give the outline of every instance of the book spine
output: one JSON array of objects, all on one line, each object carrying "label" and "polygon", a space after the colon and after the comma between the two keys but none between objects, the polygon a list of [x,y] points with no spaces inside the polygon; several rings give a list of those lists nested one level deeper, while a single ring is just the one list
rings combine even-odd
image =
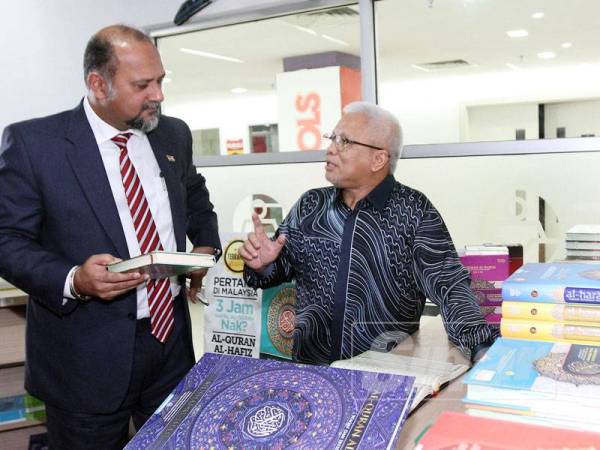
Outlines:
[{"label": "book spine", "polygon": [[561,322],[539,321],[501,318],[501,336],[510,338],[527,339],[557,342],[561,342],[578,343],[590,345],[600,345],[600,326],[591,326],[588,324]]},{"label": "book spine", "polygon": [[546,321],[570,321],[594,323],[600,326],[600,306],[594,306],[544,303],[538,302],[517,302],[507,301],[502,304],[502,316],[506,318]]},{"label": "book spine", "polygon": [[547,303],[574,303],[592,305],[600,305],[600,288],[593,288],[575,287],[555,285],[536,285],[532,283],[516,282],[506,281],[502,288],[502,298],[506,301],[540,302]]}]

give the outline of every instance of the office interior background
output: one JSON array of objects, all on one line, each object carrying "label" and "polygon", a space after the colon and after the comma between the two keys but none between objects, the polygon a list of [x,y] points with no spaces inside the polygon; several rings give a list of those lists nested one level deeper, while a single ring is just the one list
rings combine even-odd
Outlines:
[{"label": "office interior background", "polygon": [[[108,24],[120,22],[144,28],[155,37],[166,68],[164,113],[184,119],[195,133],[194,161],[206,178],[222,232],[245,232],[250,225],[249,212],[258,205],[280,208],[283,216],[304,190],[326,184],[323,167],[325,141],[310,134],[301,151],[293,137],[295,120],[315,120],[314,110],[295,110],[289,93],[323,91],[316,129],[322,134],[331,130],[340,115],[344,89],[353,91],[349,97],[375,101],[396,115],[403,126],[405,146],[395,174],[400,181],[425,192],[443,214],[457,247],[482,243],[522,244],[526,262],[559,260],[564,257],[564,232],[574,224],[599,223],[597,172],[600,160],[600,50],[596,44],[600,28],[600,4],[593,0],[388,0],[355,2],[334,0],[217,0],[179,28],[172,21],[181,1],[76,1],[44,2],[31,0],[2,6],[5,82],[1,85],[4,107],[0,113],[0,126],[74,107],[85,93],[81,67],[84,47],[92,32]],[[321,54],[336,56],[334,64],[348,64],[355,74],[350,88],[331,82],[331,65],[314,63]],[[298,57],[311,68],[300,71],[287,71],[286,61]],[[334,100],[325,97],[337,89]]]},{"label": "office interior background", "polygon": [[[564,234],[572,225],[600,223],[598,172],[600,161],[600,113],[600,4],[594,0],[391,0],[353,2],[334,0],[217,0],[180,28],[172,23],[180,0],[26,1],[1,5],[4,82],[0,87],[3,107],[0,113],[0,126],[74,107],[85,93],[82,72],[82,52],[91,34],[105,25],[121,22],[147,29],[156,39],[166,69],[164,113],[184,119],[195,133],[195,163],[207,180],[222,232],[247,232],[249,212],[259,203],[265,208],[280,208],[283,217],[300,194],[309,188],[326,185],[323,166],[325,142],[314,136],[302,151],[283,135],[291,123],[316,117],[301,115],[285,102],[285,85],[308,92],[329,87],[328,66],[305,69],[298,78],[286,80],[285,60],[303,56],[309,65],[320,54],[334,55],[354,68],[354,96],[379,103],[397,116],[403,126],[405,148],[395,173],[397,179],[426,193],[442,213],[457,247],[479,243],[522,244],[526,263],[564,259]],[[326,133],[334,126],[342,107],[338,97],[321,101],[338,104],[331,111],[319,110],[318,132]],[[202,352],[201,307],[197,305],[196,347]]]}]

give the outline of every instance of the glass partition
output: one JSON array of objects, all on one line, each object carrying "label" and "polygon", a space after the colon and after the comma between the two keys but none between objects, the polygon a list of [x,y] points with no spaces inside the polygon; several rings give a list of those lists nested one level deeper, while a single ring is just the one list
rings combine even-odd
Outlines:
[{"label": "glass partition", "polygon": [[[552,261],[565,259],[564,235],[568,229],[577,224],[600,224],[600,209],[597,202],[600,197],[600,185],[595,182],[600,164],[600,152],[571,153],[418,158],[400,159],[395,175],[397,180],[425,193],[442,214],[457,247],[487,243],[523,245],[525,262]],[[216,207],[222,232],[247,232],[251,226],[250,214],[256,206],[256,201],[265,202],[265,198],[269,199],[265,214],[275,207],[279,212],[277,217],[283,217],[303,192],[311,188],[328,185],[324,175],[324,162],[213,167],[202,168],[201,172],[206,176],[212,200]]]},{"label": "glass partition", "polygon": [[200,146],[195,156],[215,155],[214,144],[218,146],[218,155],[257,153],[271,153],[323,149],[322,134],[329,131],[339,119],[343,105],[361,97],[359,13],[356,5],[350,5],[306,12],[233,25],[166,36],[156,38],[167,74],[164,86],[165,99],[163,106],[164,113],[181,118],[186,121],[195,134],[212,145]]},{"label": "glass partition", "polygon": [[379,102],[398,116],[404,126],[406,144],[422,144],[596,136],[600,134],[600,82],[600,48],[597,44],[600,37],[600,2],[593,0],[559,0],[531,1],[513,0],[491,1],[457,0],[382,0],[375,3],[379,55],[378,62]]}]

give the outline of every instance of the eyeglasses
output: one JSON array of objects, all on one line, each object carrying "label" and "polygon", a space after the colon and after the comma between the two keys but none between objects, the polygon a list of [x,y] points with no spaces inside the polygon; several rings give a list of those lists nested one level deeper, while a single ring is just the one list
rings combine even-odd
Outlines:
[{"label": "eyeglasses", "polygon": [[323,137],[330,140],[335,144],[336,150],[340,153],[347,151],[350,145],[359,145],[378,150],[384,150],[384,148],[364,143],[349,139],[342,135],[337,135],[334,133],[328,133],[323,135]]}]

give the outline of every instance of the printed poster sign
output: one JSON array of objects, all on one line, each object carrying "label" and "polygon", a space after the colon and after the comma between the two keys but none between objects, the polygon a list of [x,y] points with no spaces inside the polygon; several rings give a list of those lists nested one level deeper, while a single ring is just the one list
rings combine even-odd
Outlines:
[{"label": "printed poster sign", "polygon": [[204,347],[207,352],[259,358],[261,323],[260,292],[246,285],[243,279],[243,262],[237,251],[243,243],[246,235],[230,233],[220,237],[225,244],[223,255],[217,264],[210,270],[206,288],[206,295],[209,305],[205,309],[204,338]]}]

